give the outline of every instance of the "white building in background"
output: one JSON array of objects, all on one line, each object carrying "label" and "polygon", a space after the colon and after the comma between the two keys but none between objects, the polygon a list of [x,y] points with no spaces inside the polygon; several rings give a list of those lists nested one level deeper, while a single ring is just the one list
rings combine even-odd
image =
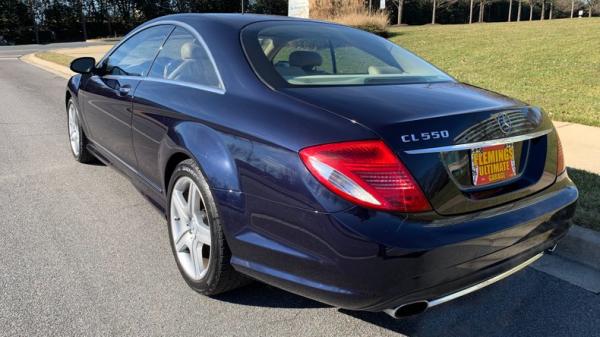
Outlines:
[{"label": "white building in background", "polygon": [[309,18],[310,7],[309,4],[309,0],[289,0],[288,3],[288,16],[293,17],[305,18]]}]

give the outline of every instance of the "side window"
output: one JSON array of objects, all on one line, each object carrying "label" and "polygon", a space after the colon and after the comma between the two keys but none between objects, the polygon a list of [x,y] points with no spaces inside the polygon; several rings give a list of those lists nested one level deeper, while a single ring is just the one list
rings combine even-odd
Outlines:
[{"label": "side window", "polygon": [[147,73],[158,50],[172,28],[172,26],[166,25],[162,25],[149,28],[142,31],[131,37],[116,49],[108,58],[106,65],[106,74],[115,75],[138,76],[145,76]]},{"label": "side window", "polygon": [[194,35],[182,28],[178,27],[172,33],[164,45],[155,61],[149,74],[149,77],[161,79],[180,81],[200,85],[217,88],[222,88],[216,69],[210,59],[207,51]]}]

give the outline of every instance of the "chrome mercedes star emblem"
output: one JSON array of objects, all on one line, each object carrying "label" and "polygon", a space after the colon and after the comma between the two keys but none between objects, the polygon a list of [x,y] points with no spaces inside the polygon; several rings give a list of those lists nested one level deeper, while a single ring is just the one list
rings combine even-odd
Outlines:
[{"label": "chrome mercedes star emblem", "polygon": [[512,122],[508,114],[503,112],[496,117],[500,130],[505,134],[509,134],[512,130],[513,129]]}]

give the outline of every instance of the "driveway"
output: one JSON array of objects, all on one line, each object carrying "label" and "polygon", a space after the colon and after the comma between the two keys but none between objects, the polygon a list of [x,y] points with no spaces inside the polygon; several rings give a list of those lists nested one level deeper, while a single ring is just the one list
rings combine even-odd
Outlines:
[{"label": "driveway", "polygon": [[[0,336],[162,335],[177,336],[370,336],[598,336],[600,325],[600,296],[539,271],[529,268],[499,283],[410,319],[394,320],[381,313],[363,313],[340,310],[258,283],[215,298],[204,297],[191,290],[179,275],[168,244],[166,223],[163,218],[124,177],[106,166],[77,164],[70,154],[67,140],[64,95],[65,80],[15,59],[0,60],[0,226]],[[0,55],[9,55],[2,46]]]}]

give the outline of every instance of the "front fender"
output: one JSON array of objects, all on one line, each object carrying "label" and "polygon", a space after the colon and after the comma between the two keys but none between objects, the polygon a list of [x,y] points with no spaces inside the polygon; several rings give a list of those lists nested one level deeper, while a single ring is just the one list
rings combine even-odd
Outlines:
[{"label": "front fender", "polygon": [[86,105],[82,101],[84,98],[80,93],[81,86],[84,85],[84,80],[81,74],[76,74],[70,78],[67,83],[65,98],[65,108],[67,108],[67,105],[70,98],[72,98],[77,108],[78,115],[81,126],[83,130],[86,135],[90,135],[89,129],[85,115],[84,106]]},{"label": "front fender", "polygon": [[76,104],[78,104],[77,101],[81,79],[81,74],[76,74],[69,79],[67,85],[67,96],[65,99],[65,106],[68,101],[69,96],[70,97],[74,97],[75,99]]}]

